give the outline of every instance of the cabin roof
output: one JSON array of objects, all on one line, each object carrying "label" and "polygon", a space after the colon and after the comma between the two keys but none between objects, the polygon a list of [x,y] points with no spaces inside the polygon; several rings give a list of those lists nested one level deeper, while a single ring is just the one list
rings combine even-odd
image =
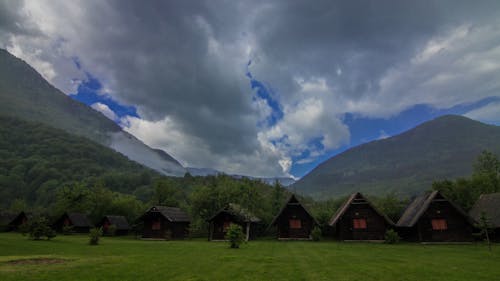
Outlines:
[{"label": "cabin roof", "polygon": [[220,210],[211,217],[208,221],[212,221],[213,220],[219,215],[222,213],[226,213],[234,217],[238,220],[242,222],[248,222],[257,223],[261,221],[261,219],[257,217],[250,212],[246,209],[241,207],[240,205],[232,203],[231,203],[227,205],[227,206]]},{"label": "cabin roof", "polygon": [[473,224],[473,220],[458,206],[449,200],[444,197],[439,191],[432,191],[432,192],[424,194],[415,198],[406,209],[405,211],[399,220],[396,226],[403,227],[413,227],[429,207],[430,205],[438,196],[447,201],[454,208],[461,214],[466,218],[469,223]]},{"label": "cabin roof", "polygon": [[291,194],[286,202],[276,216],[275,216],[270,225],[271,226],[275,225],[277,220],[281,215],[286,208],[291,205],[297,205],[299,206],[311,217],[315,224],[319,225],[319,224],[315,218],[311,214],[300,202],[295,195],[296,194]]},{"label": "cabin roof", "polygon": [[78,227],[92,227],[92,226],[88,219],[86,215],[82,213],[66,213],[73,226]]},{"label": "cabin roof", "polygon": [[383,217],[388,224],[393,225],[394,225],[394,222],[384,214],[377,209],[372,203],[359,192],[357,192],[351,195],[350,195],[348,199],[344,202],[332,217],[329,224],[331,226],[335,225],[338,221],[349,208],[349,206],[355,202],[355,200],[363,200],[367,204],[379,215]]},{"label": "cabin roof", "polygon": [[0,226],[6,226],[10,224],[18,217],[19,213],[5,212],[0,212]]},{"label": "cabin roof", "polygon": [[124,216],[110,215],[106,215],[103,219],[103,220],[106,219],[111,223],[109,224],[115,225],[117,230],[129,230],[130,228],[130,226],[127,220]]},{"label": "cabin roof", "polygon": [[485,212],[490,224],[495,228],[500,227],[500,193],[494,193],[490,194],[482,194],[476,202],[470,211],[470,215],[474,220],[479,221],[481,216],[481,212]]},{"label": "cabin roof", "polygon": [[175,207],[161,206],[153,206],[145,213],[157,212],[159,213],[168,220],[172,222],[190,222],[190,218],[188,214],[179,208]]}]

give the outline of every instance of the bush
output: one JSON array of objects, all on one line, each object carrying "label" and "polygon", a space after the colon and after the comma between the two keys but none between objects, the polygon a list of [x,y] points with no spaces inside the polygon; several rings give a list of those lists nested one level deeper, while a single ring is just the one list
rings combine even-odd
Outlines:
[{"label": "bush", "polygon": [[227,230],[225,238],[229,241],[230,245],[230,248],[239,248],[240,244],[244,241],[244,234],[242,230],[242,227],[236,224],[230,224],[230,225]]},{"label": "bush", "polygon": [[28,222],[25,230],[29,235],[30,238],[34,240],[40,240],[44,237],[46,237],[48,241],[56,236],[55,230],[51,229],[46,218],[42,217],[34,217]]},{"label": "bush", "polygon": [[400,240],[400,238],[397,232],[392,229],[390,229],[386,231],[385,236],[385,243],[390,244],[395,244],[399,242]]},{"label": "bush", "polygon": [[89,235],[90,239],[89,243],[91,244],[89,245],[98,245],[99,243],[100,238],[102,235],[102,229],[100,228],[93,228],[92,230],[91,228]]},{"label": "bush", "polygon": [[71,225],[66,225],[62,227],[62,231],[63,235],[69,235],[73,232],[73,228],[75,228]]},{"label": "bush", "polygon": [[320,228],[316,226],[317,227],[314,227],[311,233],[312,240],[315,241],[320,241],[320,240],[322,236],[322,232]]},{"label": "bush", "polygon": [[117,229],[116,225],[112,224],[110,225],[109,225],[106,232],[107,232],[106,234],[110,236],[115,236],[117,231]]}]

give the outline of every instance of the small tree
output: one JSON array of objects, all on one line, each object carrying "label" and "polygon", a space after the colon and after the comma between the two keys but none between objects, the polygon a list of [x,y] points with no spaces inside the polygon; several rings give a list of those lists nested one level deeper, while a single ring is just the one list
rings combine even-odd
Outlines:
[{"label": "small tree", "polygon": [[99,243],[100,238],[102,235],[102,229],[100,228],[93,228],[92,230],[91,228],[89,235],[90,239],[89,241],[90,245],[98,245]]},{"label": "small tree", "polygon": [[400,238],[397,232],[392,229],[390,229],[386,231],[385,236],[385,243],[390,244],[395,244],[399,242],[400,240]]},{"label": "small tree", "polygon": [[316,226],[315,226],[312,231],[311,234],[312,240],[315,241],[320,241],[322,234],[322,232],[320,228]]},{"label": "small tree", "polygon": [[229,242],[230,244],[230,248],[239,248],[240,244],[244,241],[244,234],[242,230],[242,227],[236,224],[230,224],[230,225],[227,230],[226,236],[225,238],[230,241]]},{"label": "small tree", "polygon": [[63,235],[70,235],[73,231],[74,227],[71,225],[65,225],[62,227],[62,231]]},{"label": "small tree", "polygon": [[55,230],[51,229],[46,218],[42,217],[34,217],[28,222],[25,230],[29,235],[30,238],[34,240],[40,240],[44,237],[46,237],[48,241],[56,236]]},{"label": "small tree", "polygon": [[107,232],[107,235],[111,236],[115,236],[117,231],[117,229],[116,225],[112,224],[110,225],[109,225],[106,232]]},{"label": "small tree", "polygon": [[479,222],[477,225],[477,227],[481,230],[480,235],[480,236],[484,237],[487,243],[490,252],[491,250],[491,243],[489,237],[489,230],[491,227],[490,222],[485,212],[483,211],[480,216],[479,221]]}]

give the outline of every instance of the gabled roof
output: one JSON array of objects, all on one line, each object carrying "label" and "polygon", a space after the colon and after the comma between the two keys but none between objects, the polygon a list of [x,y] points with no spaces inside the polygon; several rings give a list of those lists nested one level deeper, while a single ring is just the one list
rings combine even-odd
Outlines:
[{"label": "gabled roof", "polygon": [[216,217],[222,213],[226,213],[234,217],[239,221],[244,222],[250,222],[257,223],[261,221],[261,219],[260,219],[247,210],[243,208],[239,205],[238,204],[230,203],[225,207],[212,216],[208,221],[212,221]]},{"label": "gabled roof", "polygon": [[92,227],[86,215],[82,213],[66,213],[73,226],[78,227]]},{"label": "gabled roof", "polygon": [[294,206],[292,205],[300,206],[313,220],[315,224],[319,225],[319,224],[316,220],[311,214],[299,201],[296,197],[295,194],[291,194],[287,201],[278,213],[274,218],[270,224],[270,226],[271,226],[275,225],[276,221],[281,215],[285,209],[289,206]]},{"label": "gabled roof", "polygon": [[381,212],[373,205],[372,205],[370,201],[364,197],[361,193],[357,192],[349,196],[349,197],[341,206],[337,211],[332,217],[329,224],[331,226],[335,225],[338,221],[340,219],[353,203],[365,203],[369,205],[378,215],[383,217],[388,224],[393,225],[394,225],[394,222]]},{"label": "gabled roof", "polygon": [[115,225],[117,230],[129,230],[130,228],[130,226],[127,220],[124,216],[106,215],[103,219],[103,220],[106,219],[111,223],[109,224]]},{"label": "gabled roof", "polygon": [[9,225],[17,218],[19,214],[18,213],[6,212],[1,212],[0,215],[0,226],[5,226]]},{"label": "gabled roof", "polygon": [[470,215],[474,220],[479,221],[481,216],[481,212],[485,212],[490,224],[494,228],[500,228],[500,193],[494,193],[492,194],[482,194],[476,202],[470,211]]},{"label": "gabled roof", "polygon": [[449,200],[445,197],[438,191],[432,191],[434,192],[426,193],[417,197],[412,201],[403,214],[399,220],[396,226],[403,227],[413,227],[420,218],[427,210],[432,202],[437,198],[441,198],[445,200],[461,214],[466,218],[469,223],[474,224],[473,220],[458,206]]},{"label": "gabled roof", "polygon": [[190,219],[188,214],[179,208],[175,207],[159,206],[153,206],[145,213],[153,212],[157,212],[159,213],[168,220],[172,222],[190,222]]}]

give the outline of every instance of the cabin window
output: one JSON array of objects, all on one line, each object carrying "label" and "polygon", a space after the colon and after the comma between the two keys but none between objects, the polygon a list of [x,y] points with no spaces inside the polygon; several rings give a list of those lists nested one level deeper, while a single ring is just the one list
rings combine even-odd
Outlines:
[{"label": "cabin window", "polygon": [[356,218],[358,219],[353,219],[353,228],[356,229],[365,229],[367,228],[367,224],[366,219],[362,219]]},{"label": "cabin window", "polygon": [[432,222],[432,229],[435,230],[446,230],[448,229],[446,220],[444,219],[432,219],[431,224]]},{"label": "cabin window", "polygon": [[298,229],[302,228],[301,225],[301,220],[299,219],[290,219],[289,222],[289,227],[292,229]]},{"label": "cabin window", "polygon": [[67,218],[65,218],[63,224],[65,226],[69,226],[70,224],[70,220]]},{"label": "cabin window", "polygon": [[223,231],[226,232],[229,227],[231,223],[231,221],[224,221],[223,227]]},{"label": "cabin window", "polygon": [[160,230],[161,228],[161,222],[160,220],[156,220],[152,222],[152,230]]}]

